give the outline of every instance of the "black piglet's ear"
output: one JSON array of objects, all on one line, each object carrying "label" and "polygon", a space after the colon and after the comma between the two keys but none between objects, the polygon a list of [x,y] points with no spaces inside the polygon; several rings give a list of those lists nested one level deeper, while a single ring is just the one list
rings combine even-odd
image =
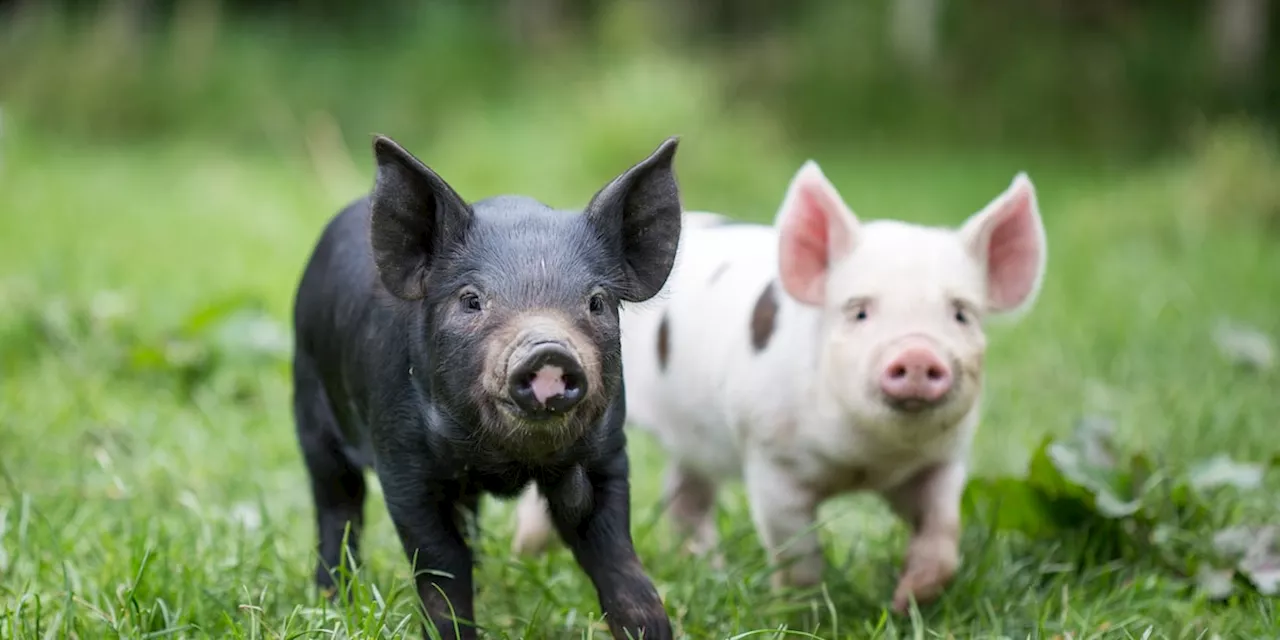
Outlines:
[{"label": "black piglet's ear", "polygon": [[619,295],[623,300],[634,302],[647,300],[658,293],[666,282],[674,264],[681,230],[682,210],[678,186],[673,169],[673,162],[679,139],[674,136],[665,140],[652,154],[617,177],[596,194],[586,208],[586,214],[602,235],[611,240],[620,249],[626,281]]},{"label": "black piglet's ear", "polygon": [[445,246],[460,239],[465,231],[471,215],[470,209],[456,192],[432,170],[390,138],[380,135],[375,137],[373,147],[376,163],[376,176],[371,198],[371,242],[374,258],[381,280],[388,291],[399,298],[408,300],[419,299],[425,295],[425,282],[433,261]]}]

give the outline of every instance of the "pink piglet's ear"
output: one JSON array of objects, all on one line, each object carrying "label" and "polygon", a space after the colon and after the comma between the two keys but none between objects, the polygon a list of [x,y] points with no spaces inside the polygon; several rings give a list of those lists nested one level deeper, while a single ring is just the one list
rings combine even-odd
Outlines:
[{"label": "pink piglet's ear", "polygon": [[783,289],[798,302],[809,305],[821,305],[825,299],[827,279],[831,266],[852,251],[859,222],[815,161],[809,160],[802,166],[792,180],[774,224],[779,232],[779,276]]},{"label": "pink piglet's ear", "polygon": [[986,280],[986,306],[991,313],[1012,314],[1029,308],[1033,303],[1041,285],[1047,261],[1047,243],[1033,184],[1025,173],[1019,172],[1007,189],[964,223],[959,232],[969,251],[984,269]]}]

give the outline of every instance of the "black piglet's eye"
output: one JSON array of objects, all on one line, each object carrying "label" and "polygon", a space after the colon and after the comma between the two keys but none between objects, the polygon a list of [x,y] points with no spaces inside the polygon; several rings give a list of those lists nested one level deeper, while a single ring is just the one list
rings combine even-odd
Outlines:
[{"label": "black piglet's eye", "polygon": [[963,309],[956,309],[954,317],[957,322],[961,324],[968,324],[969,320],[967,315]]},{"label": "black piglet's eye", "polygon": [[853,317],[857,321],[865,321],[868,317],[865,309],[858,309]]},{"label": "black piglet's eye", "polygon": [[592,295],[589,299],[589,309],[591,313],[598,315],[604,313],[606,305],[604,297],[602,294],[597,293]]},{"label": "black piglet's eye", "polygon": [[461,295],[460,301],[464,310],[470,313],[476,313],[482,311],[482,305],[478,294],[471,292],[467,292]]}]

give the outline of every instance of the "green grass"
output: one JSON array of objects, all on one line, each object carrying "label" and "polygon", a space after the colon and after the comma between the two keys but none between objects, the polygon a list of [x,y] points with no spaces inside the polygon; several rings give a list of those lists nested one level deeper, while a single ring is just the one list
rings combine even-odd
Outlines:
[{"label": "green grass", "polygon": [[[210,300],[260,300],[269,318],[286,325],[295,281],[323,222],[370,183],[369,150],[327,147],[321,135],[314,154],[230,152],[205,144],[175,142],[113,147],[56,142],[11,126],[0,155],[0,637],[212,637],[217,638],[386,637],[417,629],[407,567],[376,489],[369,500],[365,561],[353,608],[334,610],[311,588],[314,536],[309,491],[293,435],[287,369],[278,356],[234,358],[234,348],[191,364],[170,351],[151,369],[130,355],[163,346]],[[957,224],[1026,168],[1037,182],[1050,243],[1049,273],[1037,308],[1019,325],[990,328],[988,401],[972,464],[977,475],[1018,472],[1043,434],[1064,433],[1083,415],[1106,415],[1117,421],[1121,441],[1176,469],[1220,451],[1253,462],[1280,453],[1278,373],[1244,371],[1218,355],[1209,336],[1218,316],[1233,318],[1280,336],[1280,243],[1248,190],[1271,184],[1278,165],[1243,164],[1255,179],[1216,169],[1224,155],[1180,158],[1152,167],[1105,167],[1081,159],[861,148],[814,154],[860,215]],[[1065,534],[1051,545],[990,532],[976,519],[966,522],[963,569],[943,600],[906,619],[886,613],[907,533],[877,501],[862,496],[836,501],[823,510],[830,577],[819,596],[772,595],[740,487],[722,495],[719,523],[730,564],[723,573],[678,557],[657,508],[661,454],[645,436],[632,434],[634,538],[680,632],[692,638],[767,637],[1260,637],[1280,627],[1276,601],[1249,594],[1220,605],[1198,599],[1184,581],[1145,562],[1096,559],[1086,538]],[[677,161],[687,205],[765,221],[805,154],[768,133],[767,121],[738,113],[727,119],[667,88],[697,86],[697,79],[624,72],[572,95],[601,106],[598,118],[554,111],[564,96],[476,114],[429,141],[405,141],[470,199],[502,192],[527,192],[557,206],[580,206],[602,183],[674,131],[686,135]],[[490,637],[606,637],[591,586],[563,549],[530,563],[510,558],[511,505],[490,501],[485,506],[476,610]],[[1277,477],[1269,477],[1264,491],[1232,499],[1230,513],[1276,518]]]}]

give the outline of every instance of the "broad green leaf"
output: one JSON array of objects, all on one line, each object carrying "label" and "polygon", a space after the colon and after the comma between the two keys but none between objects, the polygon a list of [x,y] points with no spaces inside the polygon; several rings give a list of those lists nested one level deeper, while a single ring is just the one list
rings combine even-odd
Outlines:
[{"label": "broad green leaf", "polygon": [[1280,593],[1280,525],[1263,525],[1261,526],[1238,526],[1222,530],[1215,534],[1213,542],[1216,549],[1220,554],[1236,563],[1236,568],[1261,594],[1270,596]]},{"label": "broad green leaf", "polygon": [[[1128,468],[1117,468],[1117,454],[1111,439],[1112,428],[1110,422],[1099,418],[1085,418],[1079,424],[1071,439],[1064,442],[1053,442],[1045,448],[1044,453],[1052,467],[1057,470],[1061,480],[1053,483],[1060,488],[1064,482],[1077,488],[1071,494],[1087,496],[1086,500],[1100,515],[1112,519],[1126,518],[1138,512],[1142,508],[1141,491],[1134,491],[1136,469],[1144,475],[1149,475],[1149,465],[1145,458],[1132,458]],[[1046,480],[1052,476],[1041,468],[1039,477]]]},{"label": "broad green leaf", "polygon": [[1197,589],[1209,599],[1222,600],[1230,596],[1235,590],[1236,586],[1234,580],[1235,572],[1232,568],[1221,569],[1202,563],[1197,571],[1195,578]]},{"label": "broad green leaf", "polygon": [[211,338],[219,349],[225,353],[235,355],[265,356],[271,358],[286,357],[292,350],[292,338],[288,330],[265,313],[248,310],[241,310],[231,315],[213,328]]},{"label": "broad green leaf", "polygon": [[1194,466],[1189,473],[1189,483],[1198,489],[1212,488],[1227,485],[1242,489],[1254,489],[1261,485],[1264,473],[1264,465],[1236,462],[1225,454],[1219,454]]},{"label": "broad green leaf", "polygon": [[255,297],[245,294],[232,294],[214,300],[204,306],[199,308],[185,318],[180,329],[183,336],[194,337],[207,332],[212,327],[226,320],[238,312],[248,309],[256,311],[262,309],[262,304]]},{"label": "broad green leaf", "polygon": [[1213,339],[1223,356],[1235,363],[1261,370],[1268,370],[1273,367],[1276,359],[1274,343],[1269,336],[1257,329],[1227,319],[1219,319],[1215,325],[1212,334]]},{"label": "broad green leaf", "polygon": [[995,530],[1018,531],[1032,537],[1051,537],[1061,530],[1062,524],[1050,506],[1050,501],[1034,487],[1022,479],[1010,477],[995,478],[975,478],[969,482],[964,495],[965,517],[981,521],[984,525]]}]

